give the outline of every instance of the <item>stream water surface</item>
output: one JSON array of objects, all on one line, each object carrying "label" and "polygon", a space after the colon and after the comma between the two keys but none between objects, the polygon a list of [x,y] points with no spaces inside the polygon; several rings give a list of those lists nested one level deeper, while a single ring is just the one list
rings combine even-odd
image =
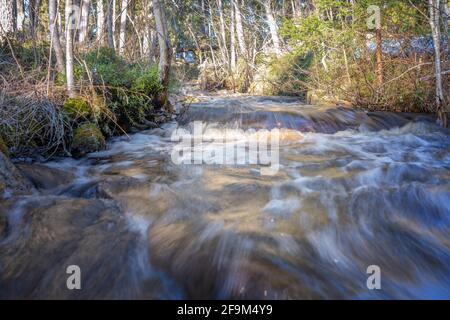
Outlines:
[{"label": "stream water surface", "polygon": [[[91,154],[79,160],[67,159],[41,164],[19,166],[38,188],[34,195],[10,198],[0,202],[0,213],[7,221],[6,231],[0,237],[0,298],[103,299],[107,298],[144,299],[215,299],[220,298],[277,299],[365,299],[450,298],[450,132],[436,126],[432,116],[381,112],[371,113],[343,108],[320,108],[303,104],[294,98],[260,97],[226,97],[214,96],[195,104],[178,120],[159,128],[112,139],[106,151]],[[227,132],[255,129],[280,129],[279,171],[273,176],[260,175],[258,165],[176,164],[171,161],[171,153],[176,143],[171,140],[171,134],[178,127],[190,131],[195,120],[213,126],[213,134],[219,138]],[[68,290],[66,267],[77,264],[81,270],[81,290]],[[367,289],[367,267],[377,265],[381,271],[381,290]]]}]

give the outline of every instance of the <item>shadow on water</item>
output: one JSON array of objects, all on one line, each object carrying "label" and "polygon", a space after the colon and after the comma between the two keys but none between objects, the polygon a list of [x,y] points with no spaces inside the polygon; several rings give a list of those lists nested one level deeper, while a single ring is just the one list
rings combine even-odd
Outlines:
[{"label": "shadow on water", "polygon": [[[372,113],[344,108],[320,108],[302,104],[294,98],[258,97],[225,98],[215,97],[206,102],[196,104],[176,123],[133,135],[130,140],[120,137],[111,141],[107,151],[92,154],[80,160],[66,159],[41,165],[22,165],[21,169],[39,189],[38,195],[8,199],[0,203],[0,216],[5,217],[7,226],[0,238],[0,298],[125,298],[134,299],[224,298],[287,299],[332,298],[358,299],[387,298],[450,298],[450,133],[434,125],[432,116],[410,114]],[[216,138],[232,130],[281,128],[280,169],[274,177],[255,174],[255,165],[175,165],[169,158],[175,144],[170,140],[172,130],[180,126],[190,131],[194,120],[212,124]],[[67,290],[65,267],[78,264],[82,271],[82,291]],[[366,269],[370,264],[381,267],[382,290],[368,290]]]}]

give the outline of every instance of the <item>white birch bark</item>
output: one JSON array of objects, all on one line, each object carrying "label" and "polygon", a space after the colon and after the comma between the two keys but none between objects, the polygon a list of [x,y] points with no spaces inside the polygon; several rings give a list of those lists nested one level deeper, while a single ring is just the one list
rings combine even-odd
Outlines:
[{"label": "white birch bark", "polygon": [[271,1],[269,0],[264,0],[264,6],[266,13],[267,22],[269,27],[272,40],[274,53],[278,56],[282,55],[281,54],[280,40],[278,34],[278,29],[276,21],[274,17],[273,12],[271,6]]},{"label": "white birch bark", "polygon": [[235,11],[236,29],[236,33],[240,51],[240,54],[245,55],[247,55],[246,43],[245,42],[244,32],[242,20],[242,17],[238,0],[232,0],[232,3],[234,7]]},{"label": "white birch bark", "polygon": [[232,5],[231,10],[231,15],[230,34],[230,67],[232,72],[234,73],[236,69],[236,47],[235,28],[235,11]]},{"label": "white birch bark", "polygon": [[23,31],[24,24],[25,18],[25,13],[24,0],[18,0],[16,1],[17,5],[17,17],[16,21],[17,25],[17,30],[19,31]]},{"label": "white birch bark", "polygon": [[76,17],[73,16],[74,14],[72,6],[73,2],[72,0],[65,0],[65,10],[66,32],[66,78],[67,92],[69,97],[74,98],[76,94],[75,93],[74,75],[73,68],[74,59],[73,52],[73,39],[74,31],[76,27],[75,25]]},{"label": "white birch bark", "polygon": [[125,50],[126,36],[126,26],[127,18],[128,0],[122,0],[121,7],[120,23],[119,40],[119,52],[122,56],[123,55]]},{"label": "white birch bark", "polygon": [[14,1],[10,0],[0,0],[0,24],[1,28],[0,33],[0,40],[3,40],[4,36],[15,31],[16,24],[14,12],[15,10],[15,5]]},{"label": "white birch bark", "polygon": [[78,40],[81,44],[85,42],[88,35],[89,14],[90,12],[90,0],[81,0],[80,3],[80,8],[79,29]]},{"label": "white birch bark", "polygon": [[104,35],[105,17],[104,4],[104,0],[97,0],[97,31],[96,35],[97,39],[101,44],[103,41]]},{"label": "white birch bark", "polygon": [[432,33],[433,43],[434,47],[435,65],[435,89],[436,109],[437,113],[438,121],[442,126],[447,127],[447,118],[445,110],[445,103],[443,91],[442,77],[441,58],[441,48],[440,44],[441,40],[440,23],[440,0],[429,0],[429,11],[430,15],[429,20]]}]

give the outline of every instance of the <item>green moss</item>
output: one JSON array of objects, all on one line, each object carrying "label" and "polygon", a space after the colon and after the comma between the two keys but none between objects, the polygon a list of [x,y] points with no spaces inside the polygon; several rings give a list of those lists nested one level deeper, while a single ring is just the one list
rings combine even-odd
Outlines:
[{"label": "green moss", "polygon": [[0,153],[1,151],[4,155],[9,156],[9,151],[7,146],[3,139],[0,136]]},{"label": "green moss", "polygon": [[89,118],[92,112],[92,110],[90,106],[87,102],[82,99],[76,98],[70,98],[64,103],[63,108],[64,113],[74,120],[81,118],[85,119]]},{"label": "green moss", "polygon": [[104,149],[106,143],[104,137],[102,133],[95,123],[84,123],[74,131],[72,146],[72,154],[77,157],[82,156],[88,153],[98,151]]}]

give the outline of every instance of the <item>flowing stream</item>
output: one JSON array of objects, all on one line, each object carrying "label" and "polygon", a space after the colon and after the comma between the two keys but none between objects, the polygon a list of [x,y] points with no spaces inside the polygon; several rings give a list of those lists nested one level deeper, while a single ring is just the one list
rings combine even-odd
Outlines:
[{"label": "flowing stream", "polygon": [[[450,298],[450,132],[435,125],[433,116],[382,112],[370,113],[344,108],[321,108],[305,105],[293,98],[204,96],[202,102],[194,104],[181,118],[160,128],[112,139],[107,149],[78,160],[67,159],[41,164],[19,166],[38,188],[34,195],[10,198],[0,203],[0,212],[7,220],[6,231],[0,237],[0,298],[102,299],[107,298],[143,299],[235,299],[327,299]],[[250,129],[280,129],[279,171],[273,176],[260,175],[261,165],[175,164],[171,157],[176,142],[171,141],[172,132],[179,127],[191,132],[195,120],[210,125],[213,138]],[[77,264],[81,270],[81,290],[68,290],[66,267]],[[381,290],[369,290],[367,267],[377,265],[381,272]]]}]

